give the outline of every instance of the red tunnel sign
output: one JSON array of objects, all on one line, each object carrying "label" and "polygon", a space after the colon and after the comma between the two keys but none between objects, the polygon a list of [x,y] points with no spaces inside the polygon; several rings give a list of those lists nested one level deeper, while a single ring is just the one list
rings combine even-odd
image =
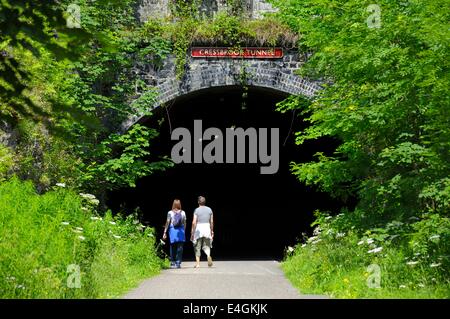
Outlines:
[{"label": "red tunnel sign", "polygon": [[216,58],[235,58],[258,59],[278,59],[283,57],[283,48],[237,48],[215,47],[193,47],[191,50],[191,56],[195,58],[205,58],[209,57]]}]

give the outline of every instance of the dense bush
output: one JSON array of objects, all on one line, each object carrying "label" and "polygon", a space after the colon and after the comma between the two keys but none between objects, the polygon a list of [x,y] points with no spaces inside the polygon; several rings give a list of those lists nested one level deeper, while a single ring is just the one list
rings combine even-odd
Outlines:
[{"label": "dense bush", "polygon": [[450,219],[436,214],[423,215],[419,220],[412,219],[407,223],[393,221],[384,228],[375,228],[362,233],[355,226],[355,213],[344,213],[334,217],[318,213],[314,235],[309,238],[305,237],[304,242],[288,250],[283,267],[290,280],[304,293],[327,294],[334,297],[347,298],[450,298]]},{"label": "dense bush", "polygon": [[[301,73],[322,82],[323,88],[314,100],[308,101],[301,97],[291,97],[279,105],[282,112],[297,110],[310,125],[303,131],[297,133],[297,143],[301,145],[325,136],[338,140],[341,144],[332,152],[316,154],[314,161],[303,163],[292,163],[292,172],[304,183],[318,188],[343,201],[348,206],[338,217],[316,220],[323,232],[304,247],[299,246],[284,265],[291,279],[301,288],[345,297],[394,296],[448,297],[450,242],[449,238],[450,196],[450,101],[448,95],[450,84],[448,37],[449,2],[440,0],[379,1],[374,6],[371,1],[272,0],[280,9],[278,17],[300,33],[299,49],[313,52]],[[369,264],[377,264],[381,268],[382,282],[380,290],[368,289],[362,277]]]},{"label": "dense bush", "polygon": [[[41,195],[37,195],[31,182],[21,182],[14,178],[0,184],[0,298],[97,298],[116,297],[126,292],[144,278],[157,274],[165,262],[157,256],[153,229],[143,227],[132,215],[125,219],[112,217],[110,211],[102,217],[95,215],[95,206],[99,203],[92,195],[84,194],[78,195],[60,185],[53,190]],[[76,283],[74,275],[78,266],[80,270],[80,288],[72,288]]]}]

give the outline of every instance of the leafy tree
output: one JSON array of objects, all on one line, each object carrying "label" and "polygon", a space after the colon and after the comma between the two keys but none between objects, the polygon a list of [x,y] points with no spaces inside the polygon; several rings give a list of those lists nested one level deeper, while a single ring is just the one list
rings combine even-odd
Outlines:
[{"label": "leafy tree", "polygon": [[450,157],[449,36],[448,27],[450,3],[442,0],[378,1],[375,7],[371,1],[288,0],[284,1],[272,1],[280,10],[278,17],[300,33],[299,49],[312,53],[301,74],[323,82],[323,89],[315,99],[305,103],[303,98],[291,98],[280,105],[280,110],[301,109],[311,125],[305,131],[297,133],[297,144],[301,144],[325,136],[333,136],[342,142],[331,157],[319,153],[315,162],[292,164],[292,170],[303,183],[314,185],[339,197],[358,196],[359,200],[356,211],[362,214],[362,219],[372,225],[394,219],[405,219],[434,211],[448,218],[450,198]]},{"label": "leafy tree", "polygon": [[[147,55],[158,54],[158,45],[144,47],[145,53],[141,54],[139,31],[134,15],[135,1],[90,1],[86,0],[74,1],[63,0],[56,2],[45,2],[35,6],[30,1],[2,2],[2,23],[7,31],[2,33],[2,46],[8,54],[3,57],[6,68],[5,79],[0,81],[4,93],[0,96],[2,118],[8,118],[8,130],[17,131],[19,139],[14,142],[17,162],[9,171],[19,174],[23,178],[32,178],[42,191],[58,181],[67,181],[68,185],[99,193],[115,187],[133,186],[136,178],[171,165],[167,158],[149,160],[149,140],[157,136],[157,130],[139,126],[119,136],[117,133],[124,119],[148,106],[155,99],[155,93],[144,83],[138,82],[131,69],[138,59],[144,60]],[[65,13],[68,7],[75,3],[80,10],[80,29],[71,29],[66,27]],[[30,118],[35,122],[36,127],[27,122]],[[27,127],[29,134],[20,127]],[[27,136],[34,136],[33,142]],[[66,162],[60,160],[62,155]],[[54,136],[56,131],[60,137]]]},{"label": "leafy tree", "polygon": [[[78,52],[76,48],[87,39],[88,34],[81,29],[71,29],[66,26],[65,11],[56,1],[41,1],[35,2],[20,0],[11,1],[7,0],[1,0],[0,6],[0,117],[12,123],[16,123],[18,119],[25,117],[43,121],[50,116],[51,109],[43,107],[30,96],[29,91],[32,87],[32,66],[24,63],[24,55],[30,54],[37,58],[41,58],[45,53],[49,53],[56,59],[74,59]],[[56,111],[70,112],[72,110],[56,100],[52,100],[51,107]]]}]

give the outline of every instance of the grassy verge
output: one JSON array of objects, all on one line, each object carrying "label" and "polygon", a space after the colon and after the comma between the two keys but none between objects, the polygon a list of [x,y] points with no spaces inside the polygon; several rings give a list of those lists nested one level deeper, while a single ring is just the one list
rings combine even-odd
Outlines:
[{"label": "grassy verge", "polygon": [[88,194],[81,196],[63,187],[57,187],[43,195],[36,195],[32,184],[19,181],[14,178],[0,185],[0,298],[112,298],[121,296],[143,279],[158,273],[166,261],[159,259],[155,245],[154,230],[143,226],[131,216],[126,219],[113,218],[109,211],[103,218],[95,214],[96,199]]},{"label": "grassy verge", "polygon": [[[444,241],[445,234],[428,236],[427,246],[430,251],[421,253],[415,249],[414,234],[398,236],[394,238],[388,237],[377,237],[376,232],[362,236],[355,231],[341,232],[336,231],[333,220],[321,223],[314,237],[305,238],[305,242],[287,250],[285,259],[282,266],[287,277],[302,293],[327,295],[334,298],[450,298],[450,285],[448,261],[449,257],[445,252],[448,247]],[[444,248],[434,254],[431,248],[434,246]],[[438,231],[437,226],[434,231]]]}]

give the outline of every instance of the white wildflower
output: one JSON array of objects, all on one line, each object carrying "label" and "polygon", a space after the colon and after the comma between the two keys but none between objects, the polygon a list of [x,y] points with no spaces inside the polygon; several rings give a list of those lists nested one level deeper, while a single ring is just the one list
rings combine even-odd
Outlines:
[{"label": "white wildflower", "polygon": [[15,288],[20,289],[25,289],[26,287],[24,285],[20,284],[15,286],[17,287]]},{"label": "white wildflower", "polygon": [[318,239],[314,241],[313,240],[312,244],[316,244],[320,242],[321,240],[322,239]]},{"label": "white wildflower", "polygon": [[340,238],[345,237],[345,233],[337,233],[336,236],[336,238]]},{"label": "white wildflower", "polygon": [[116,223],[112,221],[108,222],[112,225],[116,225]]},{"label": "white wildflower", "polygon": [[71,223],[67,222],[61,222],[62,225],[68,225]]},{"label": "white wildflower", "polygon": [[440,235],[436,234],[437,235],[433,235],[428,239],[432,241],[439,240],[440,239]]},{"label": "white wildflower", "polygon": [[368,251],[368,253],[377,253],[382,251],[383,247],[377,247],[373,249]]},{"label": "white wildflower", "polygon": [[86,211],[88,211],[88,208],[86,207],[82,207],[81,210]]},{"label": "white wildflower", "polygon": [[294,248],[290,246],[288,246],[288,251],[292,253],[294,250]]},{"label": "white wildflower", "polygon": [[364,242],[363,240],[360,241],[356,244],[359,246],[365,243]]},{"label": "white wildflower", "polygon": [[83,231],[83,228],[81,227],[75,227],[75,229],[79,231]]},{"label": "white wildflower", "polygon": [[441,263],[433,263],[429,265],[431,266],[430,267],[434,268],[437,267],[441,266]]},{"label": "white wildflower", "polygon": [[100,203],[98,199],[90,199],[89,202],[96,206],[100,204],[98,203]]},{"label": "white wildflower", "polygon": [[368,243],[366,244],[372,244],[374,241],[374,239],[370,238],[369,239],[368,238],[366,242]]},{"label": "white wildflower", "polygon": [[304,248],[308,245],[306,244],[302,244],[302,246],[300,247]]},{"label": "white wildflower", "polygon": [[118,239],[123,238],[121,236],[117,235],[113,235],[114,238]]},{"label": "white wildflower", "polygon": [[93,216],[89,218],[92,220],[100,220],[100,218],[98,217]]},{"label": "white wildflower", "polygon": [[81,236],[78,236],[79,239],[83,241],[86,239],[85,237],[80,235]]},{"label": "white wildflower", "polygon": [[403,289],[407,287],[404,285],[401,285],[398,287]]},{"label": "white wildflower", "polygon": [[419,287],[424,288],[426,286],[423,284],[418,284]]},{"label": "white wildflower", "polygon": [[56,186],[63,188],[67,187],[66,186],[66,184],[64,183],[56,183]]},{"label": "white wildflower", "polygon": [[309,237],[308,240],[310,242],[315,241],[317,238],[317,236],[311,236],[313,237]]},{"label": "white wildflower", "polygon": [[84,193],[79,193],[79,194],[82,198],[89,199],[96,199],[95,195]]},{"label": "white wildflower", "polygon": [[6,280],[10,281],[14,281],[17,279],[13,276],[8,276],[10,277],[6,277]]},{"label": "white wildflower", "polygon": [[320,234],[321,230],[320,226],[318,226],[314,229],[313,234],[314,235],[316,236]]},{"label": "white wildflower", "polygon": [[412,266],[413,266],[419,263],[418,261],[410,261],[405,264]]}]

